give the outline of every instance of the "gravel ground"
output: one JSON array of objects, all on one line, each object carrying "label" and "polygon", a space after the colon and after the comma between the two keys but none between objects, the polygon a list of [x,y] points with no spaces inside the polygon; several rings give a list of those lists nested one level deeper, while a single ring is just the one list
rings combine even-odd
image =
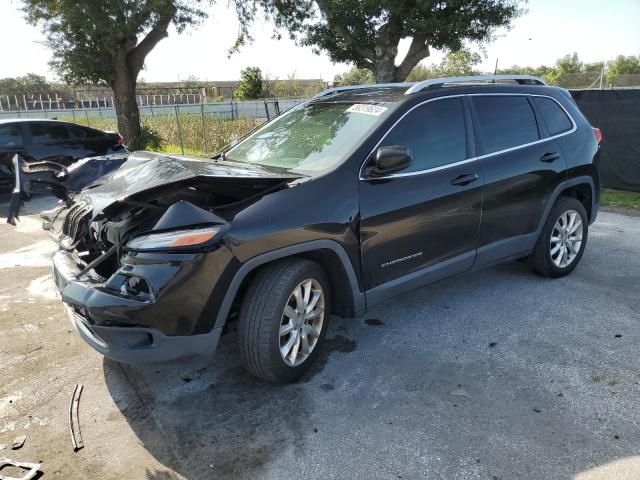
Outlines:
[{"label": "gravel ground", "polygon": [[[567,278],[552,281],[532,274],[517,261],[445,281],[396,298],[356,319],[333,318],[319,363],[300,383],[284,386],[267,385],[246,374],[239,363],[233,335],[224,336],[212,362],[143,367],[123,366],[103,358],[80,340],[66,318],[50,277],[50,257],[55,249],[35,216],[24,216],[17,229],[0,223],[0,449],[0,457],[42,463],[43,478],[84,479],[257,479],[315,478],[332,479],[640,479],[640,355],[640,218],[602,211],[592,230],[582,264]],[[73,453],[66,419],[69,402],[75,383],[85,384],[79,412],[85,448]],[[28,435],[23,448],[12,452],[10,443],[19,435]],[[40,199],[28,206],[33,212],[47,203]]]}]

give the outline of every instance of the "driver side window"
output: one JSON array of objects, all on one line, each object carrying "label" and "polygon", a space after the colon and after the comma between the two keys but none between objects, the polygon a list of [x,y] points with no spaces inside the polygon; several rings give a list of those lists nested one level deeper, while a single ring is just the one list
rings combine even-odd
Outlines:
[{"label": "driver side window", "polygon": [[464,109],[462,98],[448,98],[432,101],[417,107],[404,117],[392,130],[383,141],[380,146],[402,145],[410,149],[413,159],[412,164],[401,172],[415,172],[435,168],[467,159],[467,144]]}]

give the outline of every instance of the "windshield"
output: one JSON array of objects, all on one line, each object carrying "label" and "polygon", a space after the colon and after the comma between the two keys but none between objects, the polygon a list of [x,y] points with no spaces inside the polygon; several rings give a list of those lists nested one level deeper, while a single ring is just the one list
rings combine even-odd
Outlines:
[{"label": "windshield", "polygon": [[390,110],[384,106],[368,104],[340,103],[312,103],[299,106],[268,123],[226,153],[226,159],[233,161],[285,168],[300,173],[318,173],[331,170],[341,163],[355,149],[374,126],[381,122]]}]

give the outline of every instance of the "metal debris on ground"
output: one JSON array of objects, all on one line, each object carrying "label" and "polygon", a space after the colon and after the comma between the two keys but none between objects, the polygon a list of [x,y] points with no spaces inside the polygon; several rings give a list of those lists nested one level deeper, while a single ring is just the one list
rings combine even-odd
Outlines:
[{"label": "metal debris on ground", "polygon": [[[41,464],[22,462],[18,462],[11,460],[7,458],[0,458],[0,480],[30,480],[34,478],[37,474],[40,468]],[[7,476],[2,474],[2,469],[6,467],[11,467],[22,468],[28,471],[21,477],[13,477]]]},{"label": "metal debris on ground", "polygon": [[12,450],[16,450],[22,447],[24,444],[26,440],[26,435],[22,435],[15,438],[12,445]]},{"label": "metal debris on ground", "polygon": [[80,430],[79,418],[78,414],[80,397],[83,389],[83,385],[77,383],[74,389],[69,408],[69,421],[72,443],[75,452],[84,447],[84,446]]}]

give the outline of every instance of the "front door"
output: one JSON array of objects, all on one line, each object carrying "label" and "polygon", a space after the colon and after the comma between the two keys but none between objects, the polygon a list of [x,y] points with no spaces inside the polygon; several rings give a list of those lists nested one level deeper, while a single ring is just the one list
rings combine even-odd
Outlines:
[{"label": "front door", "polygon": [[379,146],[403,145],[410,149],[414,161],[406,169],[383,178],[361,178],[359,192],[361,217],[360,230],[363,277],[369,306],[404,290],[417,287],[429,282],[470,269],[475,256],[481,215],[483,175],[473,157],[473,144],[470,132],[470,117],[463,97],[451,97],[431,100],[414,108],[399,121],[383,139]]}]

